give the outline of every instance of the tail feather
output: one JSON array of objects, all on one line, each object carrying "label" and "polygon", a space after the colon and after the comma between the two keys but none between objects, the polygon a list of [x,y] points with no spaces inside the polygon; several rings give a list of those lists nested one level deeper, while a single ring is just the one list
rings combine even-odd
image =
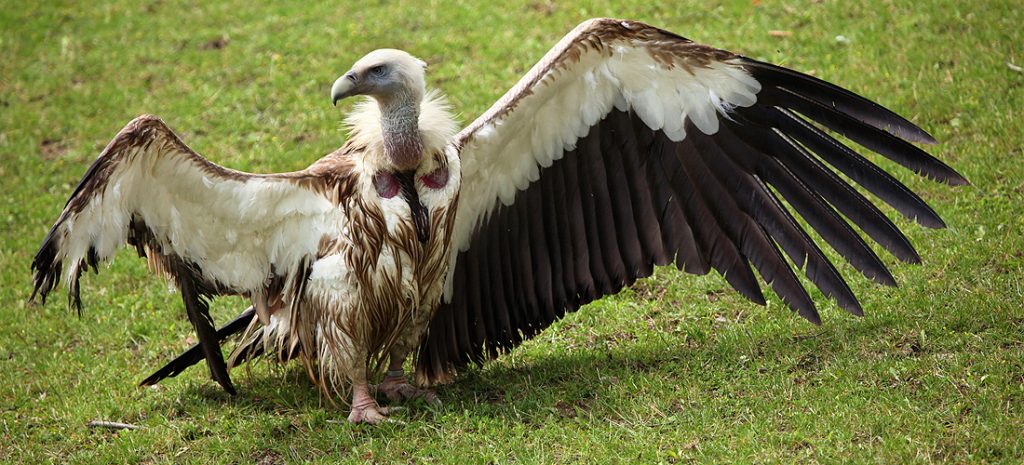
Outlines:
[{"label": "tail feather", "polygon": [[[154,385],[166,378],[176,376],[188,368],[205,359],[201,346],[197,343],[160,369],[142,381],[139,386],[147,386]],[[218,341],[222,342],[233,335],[243,332],[253,319],[255,315],[254,307],[250,307],[237,317],[217,330],[216,334]]]}]

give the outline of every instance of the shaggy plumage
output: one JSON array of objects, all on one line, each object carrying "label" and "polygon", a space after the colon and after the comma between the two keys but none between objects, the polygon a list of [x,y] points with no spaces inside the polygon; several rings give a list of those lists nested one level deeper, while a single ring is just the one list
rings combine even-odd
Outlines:
[{"label": "shaggy plumage", "polygon": [[[118,246],[128,242],[178,284],[200,342],[144,382],[155,383],[205,358],[215,379],[232,391],[219,342],[244,331],[229,366],[266,354],[303,359],[313,380],[329,393],[353,387],[350,420],[377,422],[387,414],[368,393],[373,367],[389,367],[380,389],[391,399],[434,395],[408,383],[400,368],[418,346],[416,377],[422,385],[450,381],[462,366],[494,357],[536,334],[569,311],[651,274],[654,266],[672,264],[691,273],[720,272],[731,285],[754,302],[765,303],[754,269],[792,309],[815,324],[820,321],[815,305],[795,275],[797,269],[841,307],[859,316],[863,310],[845,281],[793,213],[859,271],[882,285],[896,281],[854,226],[902,261],[919,262],[918,254],[887,216],[848,183],[847,178],[925,227],[944,227],[938,215],[907,187],[828,133],[835,132],[926,177],[954,185],[968,182],[959,174],[910,142],[935,143],[929,134],[891,111],[846,90],[806,75],[693,42],[666,31],[632,21],[597,19],[581,24],[561,41],[494,106],[457,135],[444,99],[424,88],[424,63],[399,50],[376,50],[360,60],[332,85],[332,101],[368,94],[347,119],[351,136],[344,146],[302,172],[251,176],[214,165],[189,150],[157,119],[145,116],[127,125],[90,168],[34,260],[36,292],[44,298],[64,274],[76,306],[80,271],[110,257]],[[248,295],[254,306],[216,332],[204,306],[206,297],[225,294]]]},{"label": "shaggy plumage", "polygon": [[[437,93],[425,94],[422,86],[414,95],[415,170],[398,169],[389,148],[389,131],[381,122],[390,117],[375,98],[359,104],[347,120],[351,137],[342,147],[300,172],[258,176],[226,169],[209,162],[185,146],[162,121],[150,115],[134,119],[115,137],[87,172],[34,259],[35,293],[43,299],[62,278],[68,281],[72,305],[79,308],[78,283],[82,270],[110,258],[121,244],[133,244],[157,272],[170,278],[181,290],[187,312],[200,338],[197,347],[209,364],[212,376],[229,392],[235,393],[218,344],[229,334],[215,331],[205,301],[215,295],[240,295],[250,298],[254,306],[228,327],[233,332],[245,331],[241,344],[231,358],[232,365],[258,351],[290,358],[297,356],[306,364],[310,377],[330,396],[346,394],[355,386],[352,421],[379,421],[383,413],[367,394],[372,369],[390,356],[401,361],[415,348],[439,300],[450,251],[451,232],[461,179],[456,175],[436,184],[436,172],[460,172],[460,162],[455,152],[445,150],[456,129],[445,100]],[[408,54],[394,52],[379,56],[379,64],[411,64],[413,76],[393,75],[405,86],[422,83],[422,67]],[[178,365],[152,377],[151,383],[184,369]],[[381,192],[381,183],[393,183],[394,193]]]}]

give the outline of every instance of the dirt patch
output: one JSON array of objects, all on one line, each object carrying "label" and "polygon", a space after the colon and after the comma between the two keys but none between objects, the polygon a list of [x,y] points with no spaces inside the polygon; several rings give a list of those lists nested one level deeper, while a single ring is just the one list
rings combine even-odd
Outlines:
[{"label": "dirt patch", "polygon": [[43,139],[39,144],[39,151],[40,155],[44,160],[51,161],[60,158],[69,150],[63,141],[59,139]]},{"label": "dirt patch", "polygon": [[572,402],[568,402],[564,400],[558,400],[554,406],[562,418],[575,418],[580,413],[586,413],[589,409],[589,402],[584,399],[578,399]]},{"label": "dirt patch", "polygon": [[556,3],[550,0],[534,2],[528,5],[529,9],[541,14],[545,16],[551,16],[558,9]]},{"label": "dirt patch", "polygon": [[268,450],[256,454],[254,457],[254,463],[257,465],[275,465],[284,463],[284,457],[279,453],[275,451]]},{"label": "dirt patch", "polygon": [[222,36],[210,40],[203,44],[200,48],[203,50],[220,50],[225,48],[230,44],[230,40],[227,36]]}]

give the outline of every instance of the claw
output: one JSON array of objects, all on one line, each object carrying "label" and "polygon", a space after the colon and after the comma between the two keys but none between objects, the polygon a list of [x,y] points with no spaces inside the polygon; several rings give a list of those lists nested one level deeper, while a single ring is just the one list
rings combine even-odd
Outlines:
[{"label": "claw", "polygon": [[348,422],[356,424],[361,423],[378,424],[387,420],[388,409],[374,405],[357,408],[358,407],[353,407],[348,417]]}]

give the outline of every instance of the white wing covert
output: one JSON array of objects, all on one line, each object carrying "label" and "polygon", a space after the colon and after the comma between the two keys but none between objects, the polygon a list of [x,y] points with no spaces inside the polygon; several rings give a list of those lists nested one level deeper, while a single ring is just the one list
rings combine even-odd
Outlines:
[{"label": "white wing covert", "polygon": [[[142,249],[152,245],[157,255],[173,255],[197,267],[205,280],[225,293],[244,294],[262,289],[273,269],[283,270],[296,264],[304,257],[315,254],[322,236],[336,234],[339,219],[333,201],[308,187],[314,177],[307,174],[255,175],[227,169],[207,161],[183,144],[157,117],[145,116],[133,120],[109,144],[80,181],[33,262],[37,291],[43,298],[62,278],[58,274],[66,263],[63,278],[69,281],[71,304],[80,306],[77,279],[83,268],[110,258],[126,242]],[[167,272],[162,263],[154,262],[158,272]]]}]

